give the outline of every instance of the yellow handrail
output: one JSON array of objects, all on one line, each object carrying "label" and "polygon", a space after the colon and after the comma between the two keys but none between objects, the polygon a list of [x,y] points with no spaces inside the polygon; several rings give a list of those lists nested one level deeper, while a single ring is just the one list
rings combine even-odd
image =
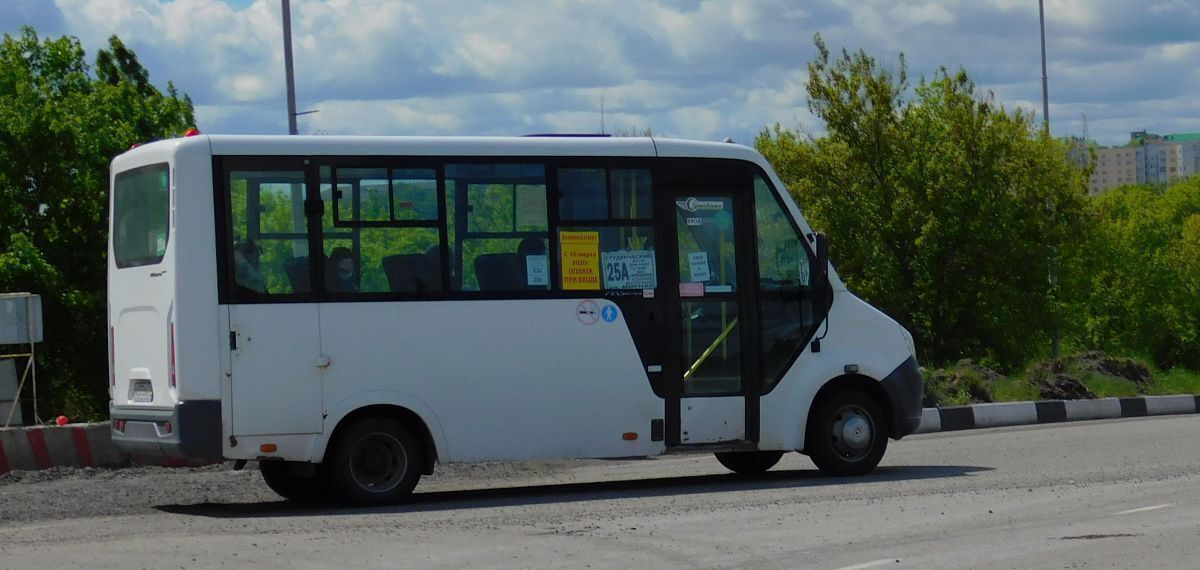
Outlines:
[{"label": "yellow handrail", "polygon": [[718,337],[714,341],[687,370],[682,377],[685,380],[689,379],[695,372],[708,358],[718,345],[721,345],[736,325],[739,319],[736,316],[726,327]]}]

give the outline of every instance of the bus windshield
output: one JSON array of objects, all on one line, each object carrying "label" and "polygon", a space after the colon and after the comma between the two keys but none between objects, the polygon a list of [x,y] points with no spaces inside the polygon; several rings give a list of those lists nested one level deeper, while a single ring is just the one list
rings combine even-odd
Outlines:
[{"label": "bus windshield", "polygon": [[118,174],[114,183],[113,232],[113,247],[116,267],[123,268],[156,264],[161,261],[166,250],[169,224],[169,166],[163,163],[143,167]]}]

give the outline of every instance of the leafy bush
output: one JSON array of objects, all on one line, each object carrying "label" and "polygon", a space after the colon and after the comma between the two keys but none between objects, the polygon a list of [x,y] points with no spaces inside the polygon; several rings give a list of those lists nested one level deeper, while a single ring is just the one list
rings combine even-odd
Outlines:
[{"label": "leafy bush", "polygon": [[817,36],[818,57],[809,64],[809,109],[826,123],[828,134],[817,139],[776,126],[761,133],[755,144],[774,166],[815,227],[832,235],[832,256],[840,275],[854,292],[897,319],[913,333],[923,361],[950,362],[966,357],[987,358],[1009,369],[1047,351],[1051,332],[1064,321],[1056,285],[1047,279],[1051,263],[1083,224],[1084,176],[1067,159],[1065,146],[1043,134],[1029,113],[1005,110],[990,93],[980,93],[965,71],[937,70],[931,80],[909,85],[903,55],[893,72],[862,51],[833,56]]},{"label": "leafy bush", "polygon": [[1178,366],[1200,369],[1200,176],[1166,186],[1128,186],[1108,191],[1087,201],[1087,214],[1093,221],[1077,242],[1076,266],[1068,272],[1073,275],[1072,294],[1066,300],[1069,313],[1078,316],[1068,331],[1070,341],[1079,348],[1150,356],[1158,367],[1168,368]]},{"label": "leafy bush", "polygon": [[115,35],[97,55],[94,73],[77,38],[39,39],[33,28],[25,27],[17,38],[5,34],[0,47],[0,226],[0,291],[28,291],[42,295],[45,341],[39,349],[42,409],[66,412],[73,418],[94,419],[106,413],[107,381],[105,294],[107,227],[108,166],[112,158],[134,144],[180,134],[194,122],[191,100],[178,96],[170,82],[165,95],[149,82],[149,74]]}]

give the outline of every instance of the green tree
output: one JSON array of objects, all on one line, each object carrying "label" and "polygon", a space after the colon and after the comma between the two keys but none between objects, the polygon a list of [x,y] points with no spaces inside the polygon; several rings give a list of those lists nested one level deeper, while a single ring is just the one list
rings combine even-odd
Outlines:
[{"label": "green tree", "polygon": [[808,64],[809,110],[826,123],[827,135],[817,138],[776,126],[761,133],[755,144],[774,166],[815,226],[831,234],[836,268],[852,290],[901,321],[914,333],[924,358],[942,362],[968,356],[986,356],[1013,367],[1049,347],[1050,332],[1064,323],[1056,286],[1048,278],[1050,268],[1082,222],[1082,199],[1086,178],[1066,160],[1066,147],[1041,133],[1030,114],[1004,110],[990,93],[980,93],[965,71],[936,70],[932,78],[910,85],[903,55],[892,70],[862,51],[833,56],[817,35],[818,57]]},{"label": "green tree", "polygon": [[1073,340],[1082,348],[1141,355],[1151,358],[1160,366],[1200,367],[1200,177],[1165,186],[1146,185],[1121,187],[1088,199],[1087,210],[1094,222],[1080,243],[1077,295],[1070,299],[1070,313],[1077,316],[1073,329]]},{"label": "green tree", "polygon": [[105,310],[108,174],[109,160],[135,143],[178,135],[194,123],[192,103],[168,82],[166,95],[153,86],[135,54],[113,35],[107,48],[98,52],[94,73],[78,40],[70,37],[40,39],[32,28],[24,27],[18,36],[5,35],[0,45],[0,229],[0,291],[32,291],[43,296],[46,341],[41,348],[43,376],[49,383],[39,394],[47,398],[43,409],[60,410],[72,416],[93,417],[102,413],[107,395]]}]

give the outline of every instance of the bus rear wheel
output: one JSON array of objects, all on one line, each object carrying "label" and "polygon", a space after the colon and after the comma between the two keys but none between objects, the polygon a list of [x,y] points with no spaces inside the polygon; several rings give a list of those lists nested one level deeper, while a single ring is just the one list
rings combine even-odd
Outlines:
[{"label": "bus rear wheel", "polygon": [[783,455],[783,451],[752,451],[750,452],[721,452],[715,453],[716,458],[723,466],[740,475],[757,475],[765,472],[775,465]]},{"label": "bus rear wheel", "polygon": [[849,476],[866,474],[872,471],[882,459],[888,445],[888,430],[886,418],[878,402],[868,394],[859,390],[845,390],[831,394],[818,402],[811,413],[807,427],[805,451],[822,473],[837,476]]},{"label": "bus rear wheel", "polygon": [[384,417],[369,417],[357,421],[339,433],[326,466],[330,488],[337,497],[348,503],[364,506],[390,505],[399,503],[407,499],[420,478],[423,455],[417,437],[400,421]]},{"label": "bus rear wheel", "polygon": [[315,467],[309,464],[281,461],[259,461],[259,471],[270,489],[279,495],[290,500],[300,502],[315,502],[327,499],[329,495],[328,490]]}]

